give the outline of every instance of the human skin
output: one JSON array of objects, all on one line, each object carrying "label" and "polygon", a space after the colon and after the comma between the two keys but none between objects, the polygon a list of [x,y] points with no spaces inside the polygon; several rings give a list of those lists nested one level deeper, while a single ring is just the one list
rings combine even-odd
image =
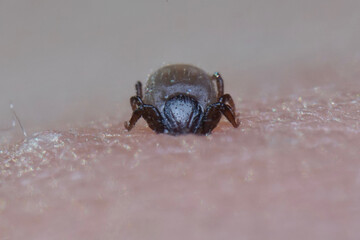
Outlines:
[{"label": "human skin", "polygon": [[[209,137],[192,135],[174,136],[153,133],[141,120],[131,132],[127,132],[122,125],[125,118],[103,120],[73,129],[41,131],[9,145],[3,145],[0,154],[0,227],[1,239],[235,239],[359,239],[360,211],[359,207],[360,195],[358,188],[360,181],[359,143],[360,139],[360,92],[357,87],[357,76],[347,80],[332,76],[335,81],[319,86],[308,86],[308,80],[312,77],[303,78],[305,87],[298,81],[296,90],[289,90],[289,86],[283,86],[285,90],[267,94],[268,90],[259,88],[259,93],[248,100],[235,98],[241,123],[240,127],[236,130],[224,119]],[[237,91],[230,91],[235,97]]]},{"label": "human skin", "polygon": [[[359,13],[359,1],[287,1],[269,0],[218,1],[101,1],[5,1],[0,1],[0,121],[0,239],[250,239],[359,239],[360,211],[359,130],[360,106]],[[162,66],[163,61],[170,63],[188,63],[200,67],[211,74],[218,70],[224,78],[225,91],[234,98],[241,125],[236,130],[224,118],[210,136],[169,136],[153,133],[141,119],[130,133],[125,130],[123,124],[132,115],[128,99],[135,94],[134,85],[138,79],[145,83],[146,75]],[[8,110],[9,100],[14,101],[16,111],[28,135],[24,138],[19,127],[10,128],[11,116]]]}]

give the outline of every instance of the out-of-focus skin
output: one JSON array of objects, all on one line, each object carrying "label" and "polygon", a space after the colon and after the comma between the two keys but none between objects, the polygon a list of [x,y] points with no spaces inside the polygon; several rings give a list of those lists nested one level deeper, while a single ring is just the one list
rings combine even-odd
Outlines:
[{"label": "out-of-focus skin", "polygon": [[[28,137],[19,136],[20,128],[3,124],[0,149],[0,239],[259,239],[359,239],[360,211],[360,89],[360,62],[357,54],[359,34],[353,28],[359,18],[357,9],[352,2],[311,1],[308,6],[281,2],[281,11],[277,1],[241,2],[224,1],[221,5],[199,1],[169,2],[146,4],[146,11],[133,17],[128,14],[140,10],[135,3],[120,6],[110,1],[92,5],[65,2],[38,2],[23,6],[17,1],[2,1],[0,17],[10,21],[0,21],[1,31],[2,66],[1,104],[13,96],[17,113],[28,133]],[[138,79],[143,81],[151,66],[155,70],[163,59],[197,65],[211,74],[217,70],[224,76],[225,91],[234,97],[241,124],[236,130],[224,118],[210,136],[171,136],[154,134],[142,119],[130,133],[125,130],[122,123],[132,114],[128,99],[135,94],[133,86]],[[133,24],[129,34],[115,35],[126,31],[122,24]],[[78,109],[82,101],[89,101],[91,108]],[[70,109],[70,117],[64,117],[65,109]],[[113,111],[104,113],[109,104]],[[22,83],[16,89],[16,80]],[[83,112],[91,112],[83,118]],[[143,24],[140,28],[136,19]]]}]

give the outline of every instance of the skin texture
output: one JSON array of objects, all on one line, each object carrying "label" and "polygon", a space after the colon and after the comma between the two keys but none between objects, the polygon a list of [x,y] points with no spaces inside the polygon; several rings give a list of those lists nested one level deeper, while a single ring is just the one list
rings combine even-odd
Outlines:
[{"label": "skin texture", "polygon": [[[0,239],[247,239],[251,240],[274,239],[359,239],[360,211],[360,160],[360,99],[359,18],[357,1],[222,1],[221,5],[208,1],[172,1],[164,2],[148,1],[118,5],[117,1],[2,1],[0,5],[1,95],[1,110],[0,183]],[[141,120],[130,133],[122,125],[131,113],[127,100],[133,95],[133,84],[140,79],[144,82],[147,74],[160,67],[162,61],[188,62],[208,71],[221,71],[226,85],[224,90],[234,97],[241,124],[236,130],[223,118],[211,136],[179,136],[157,135]],[[8,109],[9,98],[14,101],[16,111],[29,136],[24,139],[18,126],[11,127],[11,114]]]},{"label": "skin texture", "polygon": [[128,133],[121,126],[109,120],[82,128],[62,131],[45,131],[37,133],[24,140],[1,149],[1,165],[0,231],[4,239],[120,239],[192,239],[209,239],[232,238],[238,236],[251,239],[275,238],[282,239],[302,239],[306,238],[329,239],[357,239],[360,216],[358,206],[360,195],[357,190],[359,182],[360,100],[360,92],[349,90],[340,91],[335,87],[317,87],[294,92],[285,96],[268,97],[262,101],[238,101],[242,123],[240,129],[235,129],[227,122],[223,121],[210,137],[190,135],[176,137],[153,133],[144,122]]}]

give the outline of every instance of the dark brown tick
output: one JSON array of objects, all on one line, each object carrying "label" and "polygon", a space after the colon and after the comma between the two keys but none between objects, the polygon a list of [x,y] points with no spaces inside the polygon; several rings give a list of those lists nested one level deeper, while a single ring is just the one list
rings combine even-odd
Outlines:
[{"label": "dark brown tick", "polygon": [[[228,94],[224,94],[224,85],[222,77],[217,71],[211,76],[202,70],[194,66],[181,64],[164,66],[151,75],[146,85],[144,98],[142,92],[142,85],[140,81],[135,84],[136,96],[130,97],[130,103],[133,111],[132,116],[129,122],[125,122],[125,128],[129,131],[133,128],[140,117],[143,117],[151,129],[158,133],[165,133],[173,135],[192,133],[205,135],[210,134],[217,125],[222,115],[223,114],[236,129],[240,123],[235,114],[235,105],[232,97]],[[217,83],[215,88],[214,80]]]}]

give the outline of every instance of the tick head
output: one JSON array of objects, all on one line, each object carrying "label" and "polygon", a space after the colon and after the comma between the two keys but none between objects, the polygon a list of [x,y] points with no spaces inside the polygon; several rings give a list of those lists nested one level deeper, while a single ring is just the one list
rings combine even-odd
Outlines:
[{"label": "tick head", "polygon": [[203,115],[203,112],[201,107],[196,99],[188,95],[179,94],[170,98],[165,102],[164,111],[164,118],[165,122],[164,124],[169,133],[174,135],[190,133],[196,133],[200,126]]}]

